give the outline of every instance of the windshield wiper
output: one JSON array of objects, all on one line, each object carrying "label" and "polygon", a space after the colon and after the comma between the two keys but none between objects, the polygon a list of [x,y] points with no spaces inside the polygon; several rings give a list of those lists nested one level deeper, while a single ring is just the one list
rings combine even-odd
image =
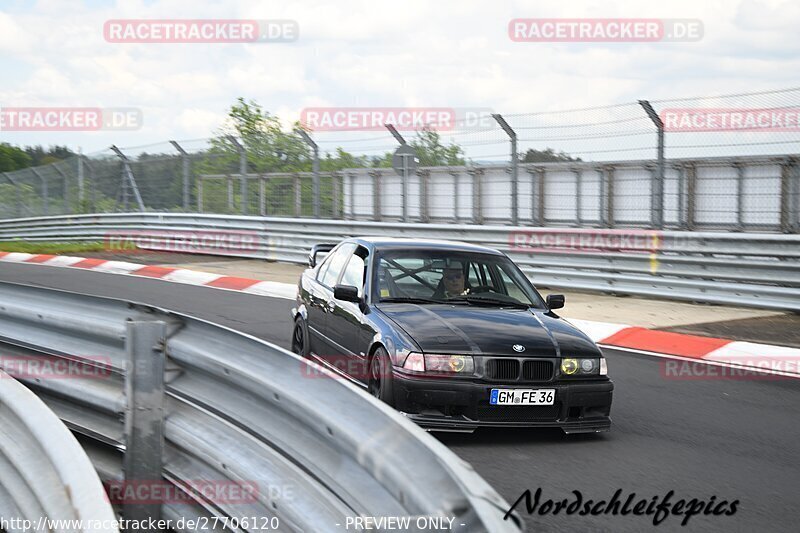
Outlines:
[{"label": "windshield wiper", "polygon": [[448,302],[455,300],[460,301],[465,301],[472,304],[483,304],[496,305],[504,307],[509,307],[522,309],[526,309],[533,306],[515,300],[511,301],[500,298],[489,297],[473,295],[463,295],[448,300]]},{"label": "windshield wiper", "polygon": [[447,303],[443,301],[428,298],[416,297],[389,297],[385,298],[381,298],[378,303],[418,303],[416,304],[425,303],[432,303],[436,304]]}]

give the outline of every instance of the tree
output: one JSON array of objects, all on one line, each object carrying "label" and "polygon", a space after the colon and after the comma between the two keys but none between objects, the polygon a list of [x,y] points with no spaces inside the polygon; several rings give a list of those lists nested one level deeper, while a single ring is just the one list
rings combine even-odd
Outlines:
[{"label": "tree", "polygon": [[61,146],[55,145],[45,149],[40,145],[35,146],[26,146],[24,150],[31,158],[31,166],[37,166],[50,164],[67,159],[76,155],[78,155],[66,146]]},{"label": "tree", "polygon": [[416,151],[420,161],[420,166],[457,166],[465,164],[463,149],[459,146],[453,143],[446,146],[442,144],[440,134],[432,129],[426,127],[417,132],[416,138],[412,140],[410,144]]},{"label": "tree", "polygon": [[31,166],[32,161],[30,156],[24,151],[7,143],[0,143],[0,172],[7,172],[17,170]]},{"label": "tree", "polygon": [[552,148],[548,148],[543,151],[532,149],[527,150],[522,160],[523,163],[563,162],[571,161],[576,162],[581,161],[581,159],[572,157],[562,151],[556,153]]}]

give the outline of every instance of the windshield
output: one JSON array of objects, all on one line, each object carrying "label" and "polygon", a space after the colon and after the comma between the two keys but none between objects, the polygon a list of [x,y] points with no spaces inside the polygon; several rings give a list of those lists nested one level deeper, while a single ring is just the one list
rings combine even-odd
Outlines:
[{"label": "windshield", "polygon": [[374,300],[382,302],[397,302],[406,301],[423,304],[430,303],[462,303],[485,305],[545,308],[542,298],[515,265],[507,257],[489,254],[441,250],[404,250],[395,252],[384,252],[378,259]]}]

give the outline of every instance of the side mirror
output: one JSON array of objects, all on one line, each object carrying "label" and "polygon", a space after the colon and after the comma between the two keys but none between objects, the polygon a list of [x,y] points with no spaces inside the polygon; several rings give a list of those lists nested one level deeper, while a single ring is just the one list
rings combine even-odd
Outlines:
[{"label": "side mirror", "polygon": [[309,268],[314,268],[318,263],[318,254],[327,254],[337,245],[333,244],[318,244],[313,246],[311,251],[308,257],[308,262]]},{"label": "side mirror", "polygon": [[565,304],[565,296],[561,294],[549,294],[546,299],[547,307],[552,310],[557,309],[563,308]]},{"label": "side mirror", "polygon": [[356,303],[360,303],[360,298],[358,292],[358,288],[352,286],[339,284],[334,287],[334,298],[338,300]]}]

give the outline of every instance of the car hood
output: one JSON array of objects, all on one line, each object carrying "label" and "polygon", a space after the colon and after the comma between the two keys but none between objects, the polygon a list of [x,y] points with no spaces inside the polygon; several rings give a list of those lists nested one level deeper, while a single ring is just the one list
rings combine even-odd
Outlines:
[{"label": "car hood", "polygon": [[[597,357],[601,354],[594,342],[580,330],[550,312],[534,310],[481,307],[470,307],[459,305],[422,305],[402,303],[378,304],[378,309],[409,334],[423,351],[429,353],[456,353],[545,357]],[[516,345],[524,346],[524,351],[518,352],[512,348]]]}]

